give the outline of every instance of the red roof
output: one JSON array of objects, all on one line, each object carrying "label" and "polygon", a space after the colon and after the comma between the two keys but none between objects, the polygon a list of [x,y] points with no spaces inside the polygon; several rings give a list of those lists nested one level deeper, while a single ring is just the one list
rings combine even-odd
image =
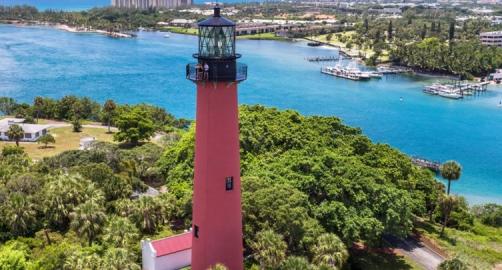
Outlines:
[{"label": "red roof", "polygon": [[190,232],[185,233],[169,237],[162,239],[152,241],[151,243],[153,247],[156,252],[156,257],[159,257],[175,253],[189,249],[191,249],[192,245],[192,233]]}]

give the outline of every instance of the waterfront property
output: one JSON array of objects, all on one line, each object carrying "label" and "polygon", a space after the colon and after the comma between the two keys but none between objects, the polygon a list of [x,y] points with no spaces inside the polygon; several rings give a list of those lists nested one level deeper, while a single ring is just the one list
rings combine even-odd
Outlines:
[{"label": "waterfront property", "polygon": [[483,45],[493,46],[502,47],[502,31],[496,31],[492,32],[485,32],[480,34],[480,40]]},{"label": "waterfront property", "polygon": [[25,119],[17,118],[5,118],[0,120],[0,140],[9,140],[7,133],[11,125],[18,125],[23,129],[24,135],[21,141],[33,142],[38,140],[42,136],[46,134],[49,127],[48,125],[28,124],[24,123]]}]

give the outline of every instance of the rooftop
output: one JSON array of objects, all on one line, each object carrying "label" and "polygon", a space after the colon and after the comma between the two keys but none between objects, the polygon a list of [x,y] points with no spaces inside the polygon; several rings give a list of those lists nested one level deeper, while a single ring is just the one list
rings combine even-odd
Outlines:
[{"label": "rooftop", "polygon": [[18,125],[22,128],[25,133],[34,133],[39,132],[45,129],[49,128],[49,126],[47,125],[31,124],[26,124],[22,122],[26,119],[18,118],[5,118],[0,120],[0,132],[6,132],[9,130],[9,126],[13,124],[17,124]]},{"label": "rooftop", "polygon": [[192,231],[162,239],[151,241],[153,247],[156,252],[156,256],[159,257],[171,254],[190,249],[192,248]]}]

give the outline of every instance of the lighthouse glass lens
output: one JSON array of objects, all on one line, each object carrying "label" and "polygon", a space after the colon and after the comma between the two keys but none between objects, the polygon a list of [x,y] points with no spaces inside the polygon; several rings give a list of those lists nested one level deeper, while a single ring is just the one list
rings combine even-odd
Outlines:
[{"label": "lighthouse glass lens", "polygon": [[200,27],[199,55],[203,57],[216,58],[222,58],[231,57],[235,55],[235,51],[234,34],[235,30],[233,26],[229,27]]}]

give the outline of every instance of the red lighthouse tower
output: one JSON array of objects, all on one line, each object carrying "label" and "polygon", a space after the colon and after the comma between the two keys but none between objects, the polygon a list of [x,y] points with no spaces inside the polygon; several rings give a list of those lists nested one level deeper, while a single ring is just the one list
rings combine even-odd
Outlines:
[{"label": "red lighthouse tower", "polygon": [[215,7],[213,16],[199,23],[199,44],[198,53],[193,55],[197,63],[187,65],[187,78],[197,84],[196,141],[195,152],[195,169],[193,203],[193,211],[192,270],[205,270],[219,262],[232,270],[243,270],[243,245],[241,203],[239,136],[237,85],[241,81],[245,80],[247,76],[247,66],[236,61],[241,56],[235,53],[235,23],[220,16],[220,7]]}]

